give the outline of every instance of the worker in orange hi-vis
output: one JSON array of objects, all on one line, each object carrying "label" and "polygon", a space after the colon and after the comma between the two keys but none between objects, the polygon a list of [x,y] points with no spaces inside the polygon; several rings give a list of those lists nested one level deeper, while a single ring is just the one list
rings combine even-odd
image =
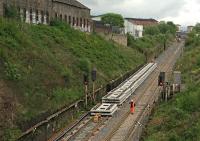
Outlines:
[{"label": "worker in orange hi-vis", "polygon": [[132,99],[130,103],[130,108],[131,114],[133,114],[135,110],[135,104]]}]

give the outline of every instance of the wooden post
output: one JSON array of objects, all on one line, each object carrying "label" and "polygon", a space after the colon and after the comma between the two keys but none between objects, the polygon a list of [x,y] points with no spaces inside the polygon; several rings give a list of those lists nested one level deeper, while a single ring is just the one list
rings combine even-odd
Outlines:
[{"label": "wooden post", "polygon": [[94,103],[96,101],[95,94],[95,82],[93,80],[93,97]]},{"label": "wooden post", "polygon": [[87,108],[88,103],[87,99],[88,95],[88,85],[85,85],[85,107]]},{"label": "wooden post", "polygon": [[95,80],[96,82],[97,73],[96,68],[94,68],[91,73],[92,79],[92,90],[93,88],[92,93],[92,98],[94,102],[96,101],[95,98]]}]

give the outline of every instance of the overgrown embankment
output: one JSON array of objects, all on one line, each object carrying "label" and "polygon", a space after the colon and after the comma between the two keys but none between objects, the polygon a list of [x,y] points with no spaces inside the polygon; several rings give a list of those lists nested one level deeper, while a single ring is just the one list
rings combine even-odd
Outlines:
[{"label": "overgrown embankment", "polygon": [[173,99],[167,103],[164,103],[157,107],[155,113],[153,114],[145,132],[146,136],[142,140],[149,141],[196,141],[200,140],[200,74],[200,42],[199,38],[200,30],[200,25],[198,25],[194,28],[193,32],[188,35],[188,39],[186,40],[186,44],[185,51],[183,55],[180,59],[177,64],[177,68],[176,69],[181,71],[182,73],[183,82],[186,86],[186,91],[180,93]]},{"label": "overgrown embankment", "polygon": [[138,50],[143,54],[145,55],[145,59],[148,61],[152,60],[153,59],[159,55],[162,51],[166,49],[170,42],[172,42],[174,39],[176,30],[176,26],[171,22],[166,22],[168,23],[162,22],[157,25],[155,25],[144,27],[144,34],[142,38],[133,38],[132,36],[128,35],[128,46]]},{"label": "overgrown embankment", "polygon": [[143,55],[135,49],[133,49],[115,45],[111,42],[107,41],[96,35],[89,35],[73,29],[63,23],[55,22],[54,26],[36,25],[32,25],[26,24],[12,20],[4,19],[0,19],[0,83],[4,92],[1,93],[0,98],[1,119],[0,124],[2,128],[0,132],[0,138],[7,139],[15,139],[20,133],[18,125],[48,111],[53,111],[65,105],[68,105],[78,99],[83,98],[83,74],[90,74],[92,67],[97,69],[97,88],[105,84],[128,71],[133,69],[143,63],[145,59]]},{"label": "overgrown embankment", "polygon": [[[155,51],[160,39],[156,39],[156,37],[149,34],[143,38],[136,41],[132,40],[132,44],[137,44],[137,47],[128,48],[114,44],[96,35],[92,34],[89,35],[73,29],[61,22],[52,22],[52,26],[38,25],[31,25],[8,19],[0,19],[0,86],[1,90],[0,95],[0,127],[2,128],[0,131],[0,137],[4,140],[15,140],[21,133],[20,125],[35,118],[46,113],[50,113],[62,107],[70,104],[84,96],[83,91],[83,74],[90,74],[92,68],[97,68],[97,78],[96,87],[107,84],[110,80],[114,79],[144,63],[148,53],[151,54],[151,50]],[[162,36],[168,35],[163,32]]]}]

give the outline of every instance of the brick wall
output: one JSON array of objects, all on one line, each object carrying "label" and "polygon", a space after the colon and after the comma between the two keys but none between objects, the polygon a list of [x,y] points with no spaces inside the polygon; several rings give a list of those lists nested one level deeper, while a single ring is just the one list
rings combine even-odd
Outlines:
[{"label": "brick wall", "polygon": [[127,46],[127,36],[122,34],[112,34],[114,35],[110,34],[106,34],[102,32],[96,32],[97,34],[101,36],[107,40],[111,40],[118,44],[123,46]]},{"label": "brick wall", "polygon": [[121,45],[126,46],[127,46],[127,36],[126,35],[122,35],[118,34],[120,35],[117,34],[115,35],[113,35],[112,40]]}]

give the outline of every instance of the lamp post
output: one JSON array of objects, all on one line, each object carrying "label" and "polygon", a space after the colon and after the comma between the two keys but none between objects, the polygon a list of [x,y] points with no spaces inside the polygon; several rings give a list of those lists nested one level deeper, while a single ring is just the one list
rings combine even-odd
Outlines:
[{"label": "lamp post", "polygon": [[93,93],[92,91],[93,99],[94,103],[96,98],[95,97],[95,84],[97,72],[95,68],[94,68],[91,73],[92,79],[92,85],[93,89],[92,87]]},{"label": "lamp post", "polygon": [[85,107],[87,108],[88,103],[87,99],[88,95],[88,87],[89,79],[87,74],[84,74],[83,77],[84,81],[85,93]]}]

